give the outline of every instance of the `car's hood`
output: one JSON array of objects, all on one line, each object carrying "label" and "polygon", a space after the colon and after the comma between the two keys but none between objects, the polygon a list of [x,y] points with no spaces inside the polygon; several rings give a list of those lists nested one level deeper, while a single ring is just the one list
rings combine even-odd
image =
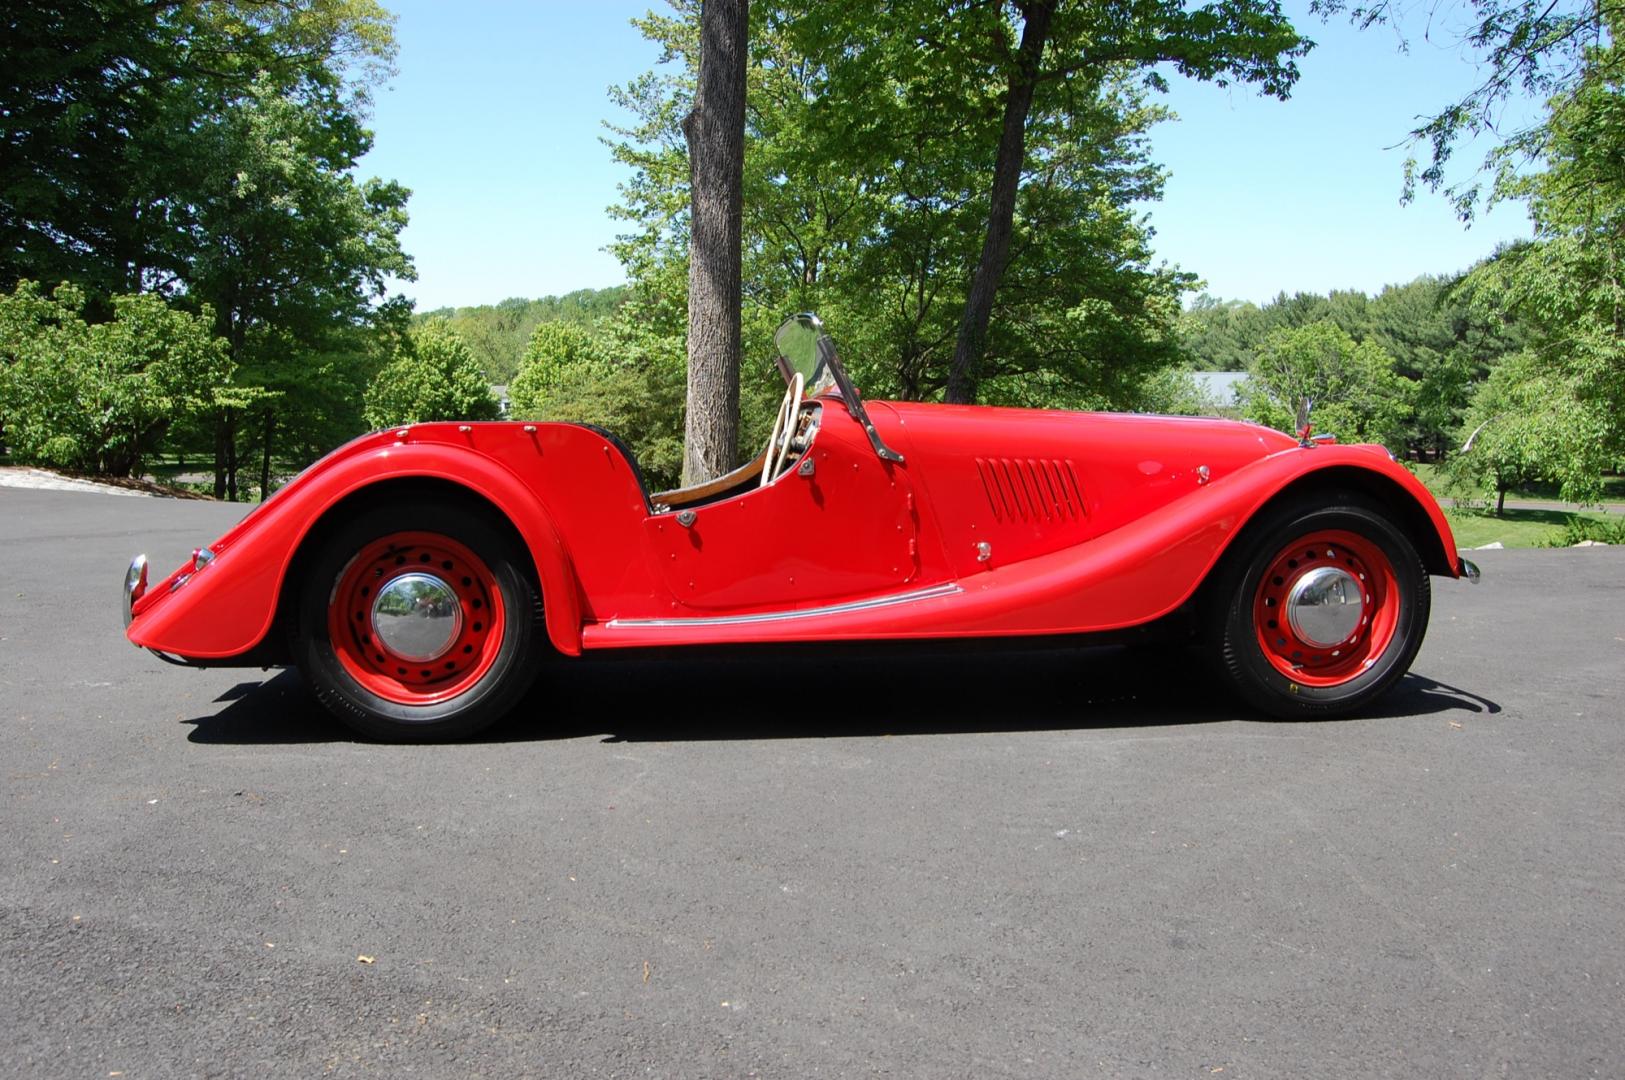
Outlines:
[{"label": "car's hood", "polygon": [[1088,453],[1095,457],[1180,454],[1193,455],[1216,467],[1222,462],[1232,466],[1297,446],[1295,438],[1258,424],[1214,418],[1052,410],[907,402],[875,403],[893,416],[907,432],[910,441],[923,449],[956,447],[970,453],[1060,455]]}]

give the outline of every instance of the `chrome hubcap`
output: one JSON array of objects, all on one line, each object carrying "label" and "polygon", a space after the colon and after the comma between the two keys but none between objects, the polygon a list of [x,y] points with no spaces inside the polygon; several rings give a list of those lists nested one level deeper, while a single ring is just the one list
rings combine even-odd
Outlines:
[{"label": "chrome hubcap", "polygon": [[1348,640],[1361,625],[1364,609],[1362,585],[1356,577],[1340,567],[1324,566],[1307,572],[1293,584],[1285,605],[1290,626],[1299,639],[1313,646],[1332,647]]},{"label": "chrome hubcap", "polygon": [[445,653],[458,638],[462,630],[463,615],[457,594],[447,582],[432,574],[416,572],[394,577],[378,591],[371,608],[371,622],[374,635],[391,653],[405,660],[422,663],[433,660]]}]

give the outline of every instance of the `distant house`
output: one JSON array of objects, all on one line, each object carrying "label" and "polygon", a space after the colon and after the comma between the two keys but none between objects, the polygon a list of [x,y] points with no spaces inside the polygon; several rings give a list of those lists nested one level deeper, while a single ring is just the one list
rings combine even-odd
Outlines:
[{"label": "distant house", "polygon": [[1241,383],[1246,383],[1246,372],[1190,372],[1202,397],[1214,403],[1214,413],[1220,416],[1240,417],[1241,401]]},{"label": "distant house", "polygon": [[1193,378],[1203,395],[1212,398],[1221,408],[1232,409],[1239,406],[1241,386],[1247,379],[1247,373],[1243,371],[1196,371],[1191,373]]},{"label": "distant house", "polygon": [[493,384],[490,388],[492,394],[497,400],[499,404],[499,413],[502,418],[507,418],[510,410],[510,403],[507,385],[497,385]]}]

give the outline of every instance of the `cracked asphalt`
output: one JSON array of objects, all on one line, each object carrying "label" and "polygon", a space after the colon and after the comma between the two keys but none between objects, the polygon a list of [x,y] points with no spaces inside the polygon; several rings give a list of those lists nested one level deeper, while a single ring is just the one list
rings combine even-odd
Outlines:
[{"label": "cracked asphalt", "polygon": [[241,506],[0,489],[0,1075],[23,1077],[344,1076],[967,1077],[1620,1077],[1625,1062],[1625,549],[1481,552],[1482,586],[1435,580],[1434,622],[1413,672],[1370,717],[1292,725],[1251,718],[1180,653],[1092,650],[555,662],[524,707],[481,742],[402,748],[355,742],[320,710],[294,673],[172,669],[122,641],[116,595],[128,556],[145,549],[161,573],[228,527]]}]

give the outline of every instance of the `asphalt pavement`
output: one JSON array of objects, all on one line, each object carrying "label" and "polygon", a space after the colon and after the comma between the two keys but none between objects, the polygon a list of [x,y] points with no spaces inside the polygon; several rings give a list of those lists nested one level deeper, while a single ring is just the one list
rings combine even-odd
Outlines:
[{"label": "asphalt pavement", "polygon": [[1625,1059],[1625,548],[1481,552],[1482,585],[1435,580],[1434,623],[1412,673],[1369,717],[1328,723],[1264,723],[1234,704],[1183,653],[1121,649],[554,662],[523,708],[480,742],[408,748],[357,742],[322,712],[294,673],[173,669],[123,642],[116,593],[130,554],[145,549],[160,575],[230,525],[241,506],[0,488],[0,1076],[838,1077],[1621,1077]]}]

